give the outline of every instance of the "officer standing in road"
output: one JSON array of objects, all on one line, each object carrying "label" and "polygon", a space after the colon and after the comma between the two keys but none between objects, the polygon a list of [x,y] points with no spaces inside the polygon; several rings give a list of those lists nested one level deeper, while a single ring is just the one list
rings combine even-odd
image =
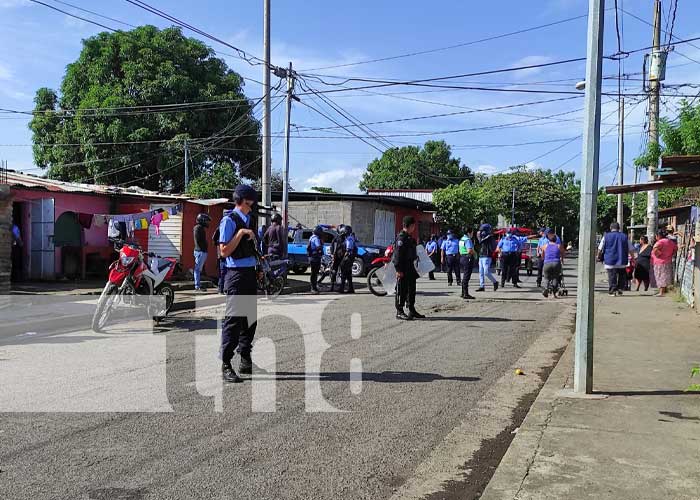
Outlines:
[{"label": "officer standing in road", "polygon": [[342,230],[344,234],[344,253],[340,264],[341,280],[339,293],[345,293],[345,285],[347,281],[348,287],[347,293],[355,294],[352,278],[352,269],[355,258],[357,254],[357,245],[355,236],[352,230],[351,226],[345,225]]},{"label": "officer standing in road", "polygon": [[234,191],[234,200],[235,208],[228,217],[223,218],[220,225],[220,248],[222,257],[226,259],[225,292],[227,296],[226,312],[222,325],[221,345],[222,375],[225,382],[238,383],[243,382],[232,366],[231,361],[237,349],[240,355],[240,374],[252,375],[252,365],[251,350],[257,324],[257,305],[256,301],[257,289],[255,268],[256,264],[256,234],[251,228],[253,207],[257,202],[257,193],[250,185],[238,185]]},{"label": "officer standing in road", "polygon": [[307,253],[309,257],[309,261],[311,270],[311,275],[310,280],[312,293],[316,294],[320,293],[317,286],[318,274],[320,269],[323,252],[323,245],[320,237],[323,235],[323,229],[321,226],[317,226],[314,230],[307,246]]},{"label": "officer standing in road", "polygon": [[330,289],[331,293],[335,290],[338,272],[345,253],[345,238],[344,225],[341,224],[338,228],[338,233],[334,238],[331,244],[331,261],[330,282],[331,284]]},{"label": "officer standing in road", "polygon": [[520,260],[519,248],[520,246],[519,242],[512,229],[508,229],[505,237],[500,240],[497,247],[499,252],[502,257],[503,267],[501,278],[501,286],[504,287],[506,282],[510,280],[515,288],[519,288],[516,266],[519,266]]},{"label": "officer standing in road", "polygon": [[[411,216],[407,216],[403,218],[403,229],[397,237],[394,252],[392,258],[392,262],[395,267],[397,275],[397,292],[395,298],[396,314],[396,318],[402,320],[409,320],[426,318],[415,310],[416,282],[418,275],[415,265],[417,259],[416,246],[416,242],[411,235],[415,228],[415,219]],[[409,311],[407,315],[403,307],[408,306]]]},{"label": "officer standing in road", "polygon": [[459,266],[459,241],[452,230],[448,230],[447,237],[443,242],[442,247],[442,262],[446,267],[448,275],[448,286],[452,286],[453,282],[453,272],[454,274],[458,285],[461,285],[461,280]]},{"label": "officer standing in road", "polygon": [[470,229],[465,229],[464,234],[459,241],[459,261],[461,273],[461,284],[462,288],[461,297],[464,299],[474,299],[474,297],[470,295],[468,290],[476,255],[474,248],[473,242],[470,236]]},{"label": "officer standing in road", "polygon": [[434,265],[435,269],[429,272],[429,280],[435,280],[434,271],[439,268],[440,264],[440,260],[439,256],[440,250],[438,247],[437,238],[437,234],[432,234],[430,240],[426,244],[425,248],[427,253]]}]

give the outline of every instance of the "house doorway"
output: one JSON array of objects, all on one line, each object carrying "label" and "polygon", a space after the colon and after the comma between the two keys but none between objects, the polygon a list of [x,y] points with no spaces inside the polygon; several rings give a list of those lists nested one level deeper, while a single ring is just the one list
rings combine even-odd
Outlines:
[{"label": "house doorway", "polygon": [[24,257],[27,232],[24,229],[24,203],[18,202],[13,202],[12,207],[12,224],[11,229],[13,234],[11,241],[11,282],[21,281],[24,277]]}]

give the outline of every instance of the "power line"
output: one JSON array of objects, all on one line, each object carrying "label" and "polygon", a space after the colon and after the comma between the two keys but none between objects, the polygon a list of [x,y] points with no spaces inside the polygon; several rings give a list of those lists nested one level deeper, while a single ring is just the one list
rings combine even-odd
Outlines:
[{"label": "power line", "polygon": [[34,3],[39,4],[69,16],[83,21],[89,23],[93,24],[113,32],[120,31],[118,30],[92,20],[73,14],[54,6],[48,4],[38,0],[28,0]]},{"label": "power line", "polygon": [[124,25],[131,28],[136,28],[137,26],[128,23],[93,11],[59,0],[52,0],[53,2],[69,7],[76,9],[83,12],[91,14],[98,17]]},{"label": "power line", "polygon": [[260,58],[245,51],[213,35],[191,25],[171,15],[152,6],[141,0],[125,0],[129,3],[176,24],[232,49],[237,53],[239,58],[252,65],[266,65],[265,61]]},{"label": "power line", "polygon": [[587,18],[587,14],[584,14],[541,25],[479,39],[447,46],[391,56],[350,63],[312,68],[301,70],[303,72],[348,67],[372,63],[398,59],[438,52],[477,44],[538,30],[584,18]]}]

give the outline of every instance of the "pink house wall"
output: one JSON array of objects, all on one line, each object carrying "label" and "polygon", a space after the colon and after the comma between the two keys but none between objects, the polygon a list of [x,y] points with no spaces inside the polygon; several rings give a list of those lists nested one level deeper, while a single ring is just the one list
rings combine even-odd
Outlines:
[{"label": "pink house wall", "polygon": [[[54,198],[54,223],[65,211],[71,211],[77,213],[100,214],[110,214],[110,199],[102,195],[89,195],[70,193],[42,191],[17,188],[11,188],[14,195],[14,202],[26,202],[37,199]],[[30,205],[26,203],[24,207],[21,228],[23,240],[28,243],[24,245],[24,254],[25,272],[28,271],[27,264],[30,260],[31,230],[31,224]],[[100,227],[92,227],[88,230],[83,231],[85,245],[92,246],[109,246],[107,235],[107,225]],[[61,252],[58,248],[54,257],[56,274],[62,274]]]}]

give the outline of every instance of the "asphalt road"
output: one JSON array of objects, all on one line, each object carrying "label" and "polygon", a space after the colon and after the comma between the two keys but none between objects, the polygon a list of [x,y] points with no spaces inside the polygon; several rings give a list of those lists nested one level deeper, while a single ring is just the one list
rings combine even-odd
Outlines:
[{"label": "asphalt road", "polygon": [[[285,295],[273,301],[259,300],[258,344],[253,358],[259,367],[253,381],[225,386],[220,382],[217,354],[217,308],[207,307],[179,314],[153,331],[149,322],[125,319],[105,334],[96,334],[83,327],[60,333],[41,331],[0,339],[0,497],[10,499],[264,499],[389,498],[396,494],[443,444],[453,430],[470,422],[469,417],[541,335],[548,321],[570,308],[574,299],[544,300],[530,280],[521,292],[510,288],[477,294],[478,301],[463,302],[457,287],[447,288],[444,274],[435,281],[419,280],[418,308],[429,316],[427,320],[401,323],[393,318],[393,298],[375,298],[364,289],[353,296]],[[479,419],[473,418],[473,436],[480,436]],[[534,361],[543,369],[552,361],[543,357]]]}]

